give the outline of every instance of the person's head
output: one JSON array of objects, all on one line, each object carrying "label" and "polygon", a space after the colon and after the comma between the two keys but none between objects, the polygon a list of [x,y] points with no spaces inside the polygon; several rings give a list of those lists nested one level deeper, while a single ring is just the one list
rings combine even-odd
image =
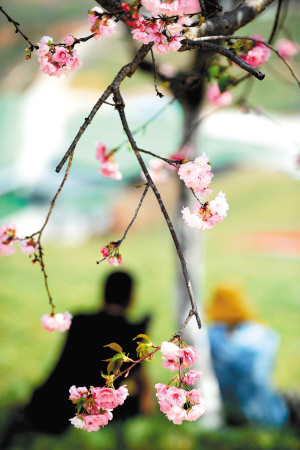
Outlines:
[{"label": "person's head", "polygon": [[112,311],[115,310],[116,312],[121,310],[125,311],[129,306],[131,300],[133,280],[131,276],[127,273],[121,271],[117,271],[109,275],[107,279],[105,284],[104,297],[104,306]]},{"label": "person's head", "polygon": [[222,322],[229,326],[235,326],[242,322],[254,319],[254,313],[251,306],[246,299],[241,289],[238,285],[226,283],[227,284],[222,284],[217,287],[214,293],[212,301],[206,309],[206,312],[209,320],[216,322]]}]

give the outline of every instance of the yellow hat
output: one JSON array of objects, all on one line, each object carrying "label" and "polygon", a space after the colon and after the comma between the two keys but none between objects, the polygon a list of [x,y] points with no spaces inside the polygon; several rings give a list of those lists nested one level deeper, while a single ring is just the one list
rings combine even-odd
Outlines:
[{"label": "yellow hat", "polygon": [[234,326],[241,322],[254,319],[254,313],[251,307],[247,303],[243,294],[239,286],[232,284],[221,284],[215,291],[211,305],[207,307],[206,311],[208,318],[212,321],[223,322],[229,325]]}]

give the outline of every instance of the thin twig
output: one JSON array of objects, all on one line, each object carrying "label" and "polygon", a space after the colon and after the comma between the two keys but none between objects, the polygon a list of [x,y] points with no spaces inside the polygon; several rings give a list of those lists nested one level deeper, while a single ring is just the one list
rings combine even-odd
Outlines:
[{"label": "thin twig", "polygon": [[29,37],[25,36],[23,32],[19,29],[20,24],[14,20],[5,12],[1,6],[0,5],[0,10],[6,17],[9,22],[13,23],[13,24],[15,27],[15,31],[16,33],[20,33],[25,40],[30,44],[30,48],[31,50],[36,49],[36,51],[39,47],[38,46],[33,44],[28,38]]},{"label": "thin twig", "polygon": [[82,135],[102,105],[112,93],[114,89],[118,87],[121,83],[127,76],[130,77],[133,75],[140,63],[145,57],[153,44],[146,45],[142,45],[142,46],[133,60],[128,64],[122,67],[122,68],[118,73],[111,84],[108,87],[99,99],[82,125],[79,130],[71,145],[65,154],[61,161],[56,168],[56,172],[59,173],[64,164],[72,152],[75,148]]},{"label": "thin twig", "polygon": [[163,99],[164,95],[158,91],[157,82],[157,73],[155,60],[152,48],[151,49],[151,53],[153,66],[154,78],[154,85],[156,93],[156,95]]},{"label": "thin twig", "polygon": [[162,160],[170,165],[171,165],[177,169],[178,169],[178,164],[180,164],[180,162],[176,160],[171,160],[167,158],[162,157],[149,151],[148,151],[138,148],[138,151],[143,153],[148,154],[154,157]]},{"label": "thin twig", "polygon": [[[176,97],[173,97],[169,102],[160,109],[159,109],[157,113],[156,113],[149,119],[141,125],[134,130],[132,131],[132,135],[135,135],[141,131],[142,131],[147,128],[147,126],[151,123],[169,107],[176,99]],[[128,143],[128,139],[127,139],[117,146],[116,150],[120,149],[122,146]]]},{"label": "thin twig", "polygon": [[181,264],[184,277],[192,308],[193,314],[195,315],[197,322],[199,328],[201,328],[201,323],[190,280],[185,261],[179,242],[172,223],[158,190],[152,179],[142,158],[136,143],[130,131],[124,111],[124,102],[118,87],[114,92],[114,99],[124,130],[133,149],[144,174],[153,191],[153,192],[156,197],[163,215],[165,219],[170,232],[174,242]]},{"label": "thin twig", "polygon": [[[246,36],[238,36],[232,35],[224,36],[226,35],[222,35],[220,36],[211,36],[198,38],[194,41],[186,40],[189,42],[196,42],[210,40],[219,40],[244,39],[263,44],[275,53],[286,65],[289,69],[292,75],[295,79],[300,87],[300,80],[299,80],[290,64],[286,61],[286,59],[281,56],[275,48],[266,42],[262,40]],[[241,64],[237,63],[238,64],[243,68]],[[232,60],[235,62],[237,61]]]},{"label": "thin twig", "polygon": [[46,291],[49,299],[49,303],[51,307],[51,313],[54,314],[55,312],[55,306],[52,299],[49,288],[47,279],[48,277],[45,270],[45,266],[43,258],[43,254],[41,245],[39,243],[38,253],[39,251],[39,261],[41,268],[42,274],[43,274]]},{"label": "thin twig", "polygon": [[277,31],[278,24],[280,16],[280,12],[283,1],[282,0],[278,0],[277,10],[276,14],[275,19],[271,33],[271,34],[268,40],[268,44],[272,44],[272,42],[274,38]]},{"label": "thin twig", "polygon": [[137,208],[135,212],[134,216],[130,223],[126,229],[122,238],[118,241],[114,242],[116,245],[113,250],[109,253],[110,254],[101,260],[95,262],[98,264],[107,259],[113,253],[117,250],[125,239],[127,234],[129,230],[136,218],[140,208],[147,193],[150,186],[149,187],[149,183],[147,183],[144,191]]}]

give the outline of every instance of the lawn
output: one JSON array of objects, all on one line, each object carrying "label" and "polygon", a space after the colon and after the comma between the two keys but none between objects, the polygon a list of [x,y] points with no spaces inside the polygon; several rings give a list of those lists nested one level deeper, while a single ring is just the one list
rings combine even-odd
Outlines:
[{"label": "lawn", "polygon": [[[275,375],[276,381],[281,389],[299,389],[300,357],[297,351],[299,340],[299,286],[297,282],[299,271],[299,255],[282,251],[264,252],[258,246],[246,251],[238,244],[244,241],[250,233],[276,231],[295,231],[300,213],[293,207],[299,197],[299,183],[282,174],[241,170],[219,174],[212,187],[216,192],[220,187],[226,194],[230,207],[227,219],[206,234],[206,274],[205,297],[208,301],[216,284],[225,280],[235,280],[242,284],[257,308],[259,317],[279,331],[282,339]],[[10,408],[17,403],[24,403],[29,399],[32,389],[44,380],[56,360],[64,341],[64,335],[46,333],[40,325],[40,316],[49,310],[42,277],[37,266],[32,267],[26,256],[17,251],[16,255],[2,259],[0,268],[2,325],[0,334],[1,340],[1,367],[0,401],[3,406]],[[133,227],[122,247],[123,268],[133,273],[137,282],[134,304],[130,312],[131,319],[135,320],[147,314],[151,315],[150,335],[156,344],[168,338],[177,329],[172,312],[172,292],[174,281],[175,256],[170,237],[163,222],[147,230]],[[102,281],[112,269],[106,262],[99,266],[95,264],[101,245],[115,237],[110,234],[89,241],[80,247],[68,248],[51,241],[45,244],[45,260],[54,299],[59,311],[68,310],[72,313],[93,311],[100,305]],[[153,386],[163,375],[160,361],[158,357],[149,365],[148,375]],[[76,430],[65,438],[70,444],[80,430]],[[143,419],[140,419],[141,435],[145,433]],[[109,426],[103,435],[110,439]],[[92,447],[93,438],[89,435],[87,442]],[[133,439],[128,430],[127,441]]]}]

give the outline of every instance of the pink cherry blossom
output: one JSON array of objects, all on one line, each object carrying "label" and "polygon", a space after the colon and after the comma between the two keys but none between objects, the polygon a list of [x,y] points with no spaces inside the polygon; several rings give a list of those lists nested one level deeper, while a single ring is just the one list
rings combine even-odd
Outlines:
[{"label": "pink cherry blossom", "polygon": [[178,349],[178,355],[180,359],[181,359],[183,363],[189,366],[193,365],[196,360],[196,355],[194,351],[191,347],[188,347],[184,348]]},{"label": "pink cherry blossom", "polygon": [[231,103],[232,99],[232,95],[230,91],[226,91],[222,93],[221,93],[219,88],[217,84],[210,84],[208,88],[206,93],[207,99],[209,102],[215,105],[220,106],[222,107],[227,106]]},{"label": "pink cherry blossom", "polygon": [[200,403],[202,397],[202,393],[200,389],[192,389],[187,395],[187,399],[191,401],[192,403],[196,404]]},{"label": "pink cherry blossom", "polygon": [[99,430],[101,426],[103,426],[107,425],[108,421],[108,419],[105,414],[94,414],[90,415],[86,415],[84,418],[85,425],[84,428],[85,429],[89,432],[93,431],[97,431]]},{"label": "pink cherry blossom", "polygon": [[174,387],[170,387],[167,391],[165,396],[166,400],[172,404],[172,406],[177,406],[182,407],[186,402],[186,391],[185,391],[182,389]]},{"label": "pink cherry blossom", "polygon": [[[76,50],[71,48],[59,46],[55,47],[52,43],[52,38],[46,36],[41,39],[41,41],[38,45],[39,49],[37,50],[38,60],[40,63],[40,70],[49,75],[50,76],[55,76],[59,78],[63,74],[68,77],[72,71],[80,68],[82,64],[77,54]],[[71,42],[73,43],[75,38],[71,35],[64,38],[67,45]]]},{"label": "pink cherry blossom", "polygon": [[178,406],[172,406],[168,411],[166,415],[167,415],[167,418],[175,424],[182,424],[182,422],[186,417],[187,414],[185,410]]},{"label": "pink cherry blossom", "polygon": [[123,262],[121,257],[111,256],[107,259],[107,262],[111,265],[115,265],[113,266],[117,267]]},{"label": "pink cherry blossom", "polygon": [[162,367],[169,369],[172,373],[173,372],[179,369],[180,362],[179,359],[175,360],[171,360],[163,358],[161,358],[165,361],[162,363]]},{"label": "pink cherry blossom", "polygon": [[202,372],[201,372],[197,370],[191,370],[186,374],[185,375],[183,379],[183,382],[190,385],[194,385],[196,381],[196,380],[201,378]]},{"label": "pink cherry blossom", "polygon": [[122,175],[118,169],[118,164],[115,163],[111,161],[105,161],[100,168],[100,174],[104,177],[108,178],[112,178],[119,181],[120,180],[122,179]]},{"label": "pink cherry blossom", "polygon": [[[255,43],[255,46],[245,54],[239,54],[239,57],[249,64],[253,67],[257,67],[263,65],[269,58],[271,54],[271,52],[269,48],[262,43],[258,42],[259,43]],[[261,35],[253,35],[251,36],[255,39],[264,40]]]},{"label": "pink cherry blossom", "polygon": [[31,255],[32,254],[39,248],[39,244],[35,242],[33,238],[29,238],[31,239],[21,240],[20,243],[20,249],[22,253]]},{"label": "pink cherry blossom", "polygon": [[215,215],[226,216],[226,212],[229,208],[225,196],[225,195],[221,190],[216,198],[216,199],[209,202],[209,207],[211,211],[212,214]]},{"label": "pink cherry blossom", "polygon": [[0,226],[0,254],[7,256],[12,254],[16,251],[13,245],[13,242],[18,240],[16,234],[16,225],[12,223],[8,223]]},{"label": "pink cherry blossom", "polygon": [[[92,25],[94,25],[95,21],[97,20],[98,16],[94,14],[89,14],[88,17],[88,22]],[[102,14],[104,12],[103,9],[98,6],[96,6],[91,9],[91,11],[99,12],[97,13]]]},{"label": "pink cherry blossom", "polygon": [[201,399],[201,403],[195,405],[189,410],[187,412],[186,420],[188,421],[192,421],[197,420],[200,416],[204,414],[205,410],[205,406],[204,401],[205,400]]},{"label": "pink cherry blossom", "polygon": [[83,429],[85,427],[85,423],[84,418],[79,417],[81,416],[76,415],[76,416],[70,419],[69,420],[74,427],[76,428]]},{"label": "pink cherry blossom", "polygon": [[108,159],[108,158],[105,154],[107,150],[105,145],[103,142],[99,141],[96,146],[96,159],[103,163],[109,160]]},{"label": "pink cherry blossom", "polygon": [[298,53],[299,49],[299,48],[298,44],[287,39],[282,38],[278,40],[275,46],[275,47],[280,55],[281,56],[285,59],[289,60],[290,59],[296,54]]},{"label": "pink cherry blossom", "polygon": [[50,314],[44,314],[41,318],[42,325],[47,331],[51,332],[55,330],[60,331],[58,332],[63,332],[69,329],[71,325],[71,322],[72,316],[67,310],[65,313],[54,314],[48,315]]},{"label": "pink cherry blossom", "polygon": [[101,252],[103,255],[103,257],[107,257],[109,255],[110,251],[107,247],[108,246],[104,246],[101,248]]},{"label": "pink cherry blossom", "polygon": [[101,408],[106,409],[113,409],[118,406],[118,396],[115,389],[110,388],[106,388],[94,387],[96,388],[91,388],[91,392],[95,399],[96,404]]},{"label": "pink cherry blossom", "polygon": [[67,46],[72,46],[75,41],[75,39],[73,35],[69,35],[64,38],[64,42],[65,42]]},{"label": "pink cherry blossom", "polygon": [[178,355],[179,347],[173,343],[171,342],[164,341],[161,345],[161,349],[160,349],[164,357],[168,359],[172,359],[174,360],[176,359]]},{"label": "pink cherry blossom", "polygon": [[73,400],[74,399],[78,399],[83,397],[87,397],[88,393],[88,391],[86,387],[79,387],[77,388],[74,384],[69,390],[70,394],[69,399]]},{"label": "pink cherry blossom", "polygon": [[126,386],[127,385],[123,385],[118,389],[116,390],[117,398],[118,405],[122,405],[126,399],[129,394],[128,390]]}]

